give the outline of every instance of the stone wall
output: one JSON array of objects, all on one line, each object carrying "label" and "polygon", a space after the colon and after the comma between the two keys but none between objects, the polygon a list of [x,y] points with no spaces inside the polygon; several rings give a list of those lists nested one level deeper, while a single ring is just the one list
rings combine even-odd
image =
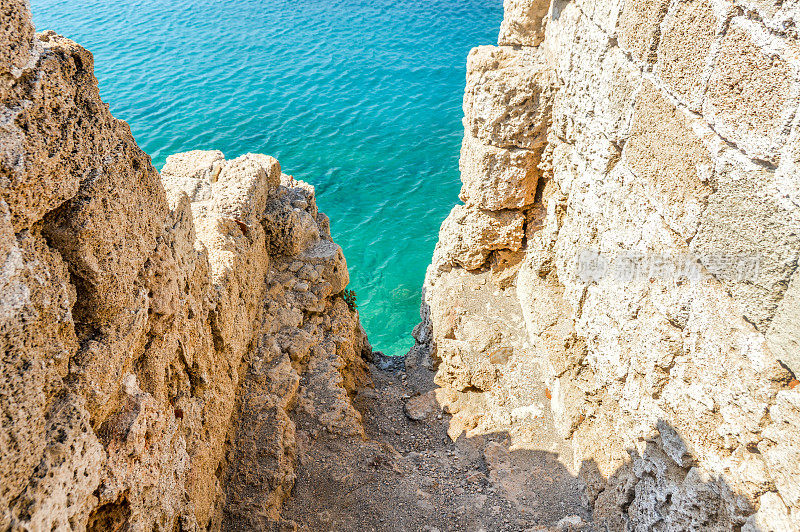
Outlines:
[{"label": "stone wall", "polygon": [[361,354],[368,347],[357,317],[340,296],[349,279],[341,248],[331,240],[328,219],[317,211],[313,187],[283,174],[275,158],[252,154],[226,161],[220,152],[191,152],[170,157],[161,175],[137,146],[126,123],[114,118],[99,97],[91,53],[50,31],[35,36],[26,0],[1,0],[0,13],[0,344],[4,353],[0,366],[0,530],[138,530],[263,529],[278,520],[280,506],[292,488],[296,458],[292,412],[304,412],[330,432],[359,436],[363,430],[347,393],[367,379]]},{"label": "stone wall", "polygon": [[800,526],[800,390],[795,374],[800,371],[800,276],[796,268],[800,245],[800,46],[797,33],[800,5],[796,1],[687,0],[507,0],[498,46],[477,47],[469,54],[464,109],[465,137],[461,156],[462,200],[443,224],[426,282],[421,325],[414,331],[418,342],[410,361],[437,366],[443,406],[454,414],[450,435],[507,431],[520,446],[537,441],[532,412],[543,415],[571,446],[571,466],[584,477],[595,518],[615,529],[700,529],[797,530]]}]

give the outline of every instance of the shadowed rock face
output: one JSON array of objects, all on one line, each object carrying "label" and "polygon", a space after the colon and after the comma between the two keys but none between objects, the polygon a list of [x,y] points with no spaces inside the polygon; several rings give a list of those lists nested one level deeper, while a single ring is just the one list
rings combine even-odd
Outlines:
[{"label": "shadowed rock face", "polygon": [[573,451],[569,468],[585,477],[595,520],[617,529],[797,529],[800,497],[796,479],[800,473],[800,389],[794,376],[800,369],[797,259],[800,252],[800,180],[798,170],[800,75],[796,46],[797,3],[701,0],[575,0],[567,1],[507,0],[498,47],[481,46],[470,53],[464,102],[465,134],[461,160],[464,206],[456,206],[444,224],[425,283],[421,325],[414,331],[418,342],[406,364],[436,367],[445,407],[455,412],[449,433],[474,437],[503,430],[519,445],[544,445],[525,412],[544,414]]},{"label": "shadowed rock face", "polygon": [[193,530],[246,522],[249,528],[262,528],[277,518],[280,506],[292,488],[296,458],[292,409],[309,410],[323,427],[348,434],[361,432],[360,417],[350,404],[348,391],[367,380],[360,354],[366,342],[357,317],[339,296],[349,279],[341,248],[330,240],[327,218],[317,212],[313,187],[283,176],[275,158],[250,154],[228,162],[220,152],[191,152],[170,157],[161,177],[134,141],[126,124],[112,117],[99,95],[90,52],[51,32],[34,35],[27,1],[4,0],[0,8],[0,281],[0,342],[4,354],[0,366],[0,529]]}]

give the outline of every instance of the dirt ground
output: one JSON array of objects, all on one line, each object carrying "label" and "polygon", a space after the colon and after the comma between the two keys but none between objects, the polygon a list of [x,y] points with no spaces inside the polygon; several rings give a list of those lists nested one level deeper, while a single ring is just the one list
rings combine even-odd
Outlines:
[{"label": "dirt ground", "polygon": [[298,475],[293,492],[283,511],[281,529],[289,530],[330,531],[475,531],[594,530],[584,493],[584,483],[564,466],[565,457],[550,450],[565,446],[556,434],[542,433],[540,449],[512,450],[506,433],[496,433],[467,438],[463,434],[454,442],[446,435],[451,415],[441,411],[435,399],[432,371],[420,366],[407,375],[401,358],[383,369],[370,365],[374,388],[362,389],[351,399],[363,417],[368,439],[364,441],[355,441],[319,432],[314,421],[297,417]]}]

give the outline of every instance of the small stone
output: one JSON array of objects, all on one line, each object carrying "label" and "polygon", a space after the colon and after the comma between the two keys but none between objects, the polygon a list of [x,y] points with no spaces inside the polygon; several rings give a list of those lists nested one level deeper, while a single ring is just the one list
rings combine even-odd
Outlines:
[{"label": "small stone", "polygon": [[414,397],[406,401],[405,401],[403,409],[406,417],[414,421],[422,421],[439,409],[436,399],[435,391],[429,391],[428,393]]},{"label": "small stone", "polygon": [[306,292],[309,290],[309,286],[307,283],[303,282],[299,282],[295,285],[294,289],[300,292]]}]

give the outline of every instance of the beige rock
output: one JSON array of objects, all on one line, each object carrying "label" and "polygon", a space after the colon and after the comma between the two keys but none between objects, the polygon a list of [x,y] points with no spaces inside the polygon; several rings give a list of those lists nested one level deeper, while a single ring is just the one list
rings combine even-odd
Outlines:
[{"label": "beige rock", "polygon": [[[709,529],[788,530],[796,528],[798,470],[796,416],[796,271],[800,206],[798,187],[797,58],[791,22],[794,4],[753,1],[679,0],[604,2],[577,0],[551,3],[544,39],[535,50],[480,48],[471,53],[465,104],[466,140],[461,151],[464,207],[456,207],[443,226],[426,282],[417,352],[433,353],[446,410],[453,413],[450,437],[502,431],[519,447],[539,445],[551,433],[568,440],[574,467],[586,481],[595,524],[616,529]],[[506,286],[490,296],[492,268],[509,249],[484,254],[486,237],[475,220],[481,208],[516,200],[526,188],[535,201],[525,207],[524,257]],[[553,117],[531,130],[543,132],[537,190],[517,179],[518,163],[496,157],[500,169],[485,171],[488,147],[526,147],[509,128],[521,113],[535,114],[530,102]],[[550,72],[558,80],[548,98],[519,100],[486,97],[494,80],[512,95],[530,84],[510,71],[528,57],[537,57],[528,72]],[[540,401],[544,419],[535,432],[525,429],[530,417],[519,414]],[[508,6],[506,25],[515,24],[518,6]],[[507,411],[505,406],[526,393],[529,400]],[[502,465],[499,455],[485,457],[491,469]],[[508,333],[502,323],[515,328],[525,342]]]},{"label": "beige rock", "polygon": [[160,173],[163,184],[168,193],[186,193],[192,202],[210,200],[212,195],[211,185],[216,181],[222,169],[224,157],[221,151],[203,151],[197,150],[178,154],[170,155]]},{"label": "beige rock", "polygon": [[[736,152],[729,150],[716,162],[716,192],[710,196],[696,235],[691,243],[692,250],[709,270],[720,278],[736,300],[742,305],[744,314],[762,331],[766,332],[789,283],[800,246],[800,238],[795,229],[800,221],[800,214],[795,206],[788,205],[780,200],[780,195],[773,183],[774,174],[761,166],[742,159]],[[741,208],[746,201],[747,209]]]},{"label": "beige rock", "polygon": [[766,336],[767,341],[772,352],[797,375],[800,375],[800,274],[796,270],[777,310]]},{"label": "beige rock", "polygon": [[[106,453],[89,423],[87,413],[79,398],[73,395],[61,397],[51,411],[44,436],[47,444],[40,456],[41,460],[31,478],[5,525],[13,529],[28,527],[32,529],[65,529],[78,528],[89,520],[90,511],[98,504],[94,494],[98,487],[102,476],[102,465],[106,458]],[[29,509],[39,510],[30,514]]]},{"label": "beige rock", "polygon": [[749,532],[765,530],[771,530],[777,532],[788,532],[796,529],[798,525],[797,519],[790,516],[788,509],[777,493],[771,492],[761,497],[758,512],[750,518],[742,530]]},{"label": "beige rock", "polygon": [[[226,163],[221,152],[191,152],[170,157],[160,177],[133,139],[127,125],[113,118],[99,97],[89,52],[49,31],[34,38],[27,2],[12,0],[0,7],[3,65],[0,76],[0,246],[0,340],[5,354],[0,365],[0,409],[5,415],[0,434],[0,528],[18,530],[200,530],[239,526],[244,514],[253,528],[265,529],[280,520],[279,511],[295,480],[294,408],[301,400],[322,429],[358,438],[364,435],[360,415],[350,402],[350,394],[369,383],[361,357],[365,342],[358,318],[338,295],[348,282],[347,267],[340,247],[331,241],[327,218],[317,211],[313,186],[292,180],[282,185],[280,166],[272,157],[250,154]],[[298,261],[301,267],[291,271],[284,263]]]},{"label": "beige rock", "polygon": [[780,41],[775,42],[765,30],[746,20],[737,17],[731,23],[730,27],[721,43],[703,106],[703,113],[721,135],[752,157],[771,162],[777,162],[779,149],[785,140],[785,135],[800,101],[800,84],[797,80],[797,69],[789,63],[788,58],[797,55],[797,51]]},{"label": "beige rock", "polygon": [[308,197],[308,193],[301,185],[290,187],[281,185],[267,202],[263,223],[272,253],[292,256],[302,252],[329,231],[327,224],[319,225],[315,213],[308,211],[312,207],[300,208],[292,206],[292,199],[297,195]]},{"label": "beige rock", "polygon": [[699,111],[701,106],[711,68],[714,49],[731,6],[729,3],[704,0],[681,0],[671,7],[663,23],[660,42],[657,53],[658,59],[655,69],[660,79],[693,111]]},{"label": "beige rock", "polygon": [[469,270],[478,269],[487,259],[490,251],[505,249],[517,252],[521,247],[524,234],[524,217],[521,213],[513,211],[501,211],[497,212],[477,210],[471,210],[462,206],[456,206],[442,225],[439,238],[442,243],[435,252],[434,263],[438,265],[457,264]]},{"label": "beige rock", "polygon": [[661,33],[660,25],[666,14],[669,4],[669,0],[646,0],[642,1],[630,0],[625,0],[624,7],[620,15],[618,24],[619,42],[621,47],[632,55],[637,62],[643,63],[647,66],[655,62],[656,58],[656,49],[659,44]]},{"label": "beige rock", "polygon": [[762,19],[765,26],[774,31],[781,34],[796,38],[797,36],[798,8],[800,5],[797,0],[786,0],[780,3],[773,2],[770,0],[736,0],[738,5],[749,10],[754,10]]},{"label": "beige rock", "polygon": [[[616,33],[618,20],[626,0],[609,0],[602,2],[598,2],[595,0],[575,0],[575,5],[579,10],[582,16],[595,25],[602,31],[612,35]],[[551,17],[558,19],[561,15],[560,10],[564,9],[569,4],[556,4],[552,5]]]},{"label": "beige rock", "polygon": [[538,46],[544,38],[544,31],[550,4],[549,0],[504,0],[504,9],[505,15],[500,30],[498,45],[511,45]]},{"label": "beige rock", "polygon": [[[611,36],[570,3],[564,9],[557,20],[558,32],[551,32],[553,36],[546,44],[559,50],[558,54],[550,53],[561,84],[553,103],[553,127],[551,133],[568,142],[579,145],[582,153],[588,156],[596,152],[596,156],[589,158],[591,165],[601,171],[607,171],[619,158],[619,149],[627,135],[636,92],[642,81],[638,66],[629,60],[628,56],[620,47],[615,46]],[[582,39],[567,40],[570,35],[582,34]],[[555,39],[565,39],[565,42],[555,42]]]},{"label": "beige rock", "polygon": [[497,148],[483,143],[466,135],[463,142],[460,163],[463,186],[461,190],[460,197],[467,205],[494,211],[506,209],[523,208],[533,203],[536,192],[536,186],[541,175],[541,171],[538,167],[541,155],[534,150]]},{"label": "beige rock", "polygon": [[247,154],[226,163],[213,186],[213,193],[215,206],[220,213],[240,221],[256,221],[263,215],[270,192],[279,185],[281,172],[279,163],[274,158],[258,154]]},{"label": "beige rock", "polygon": [[27,231],[15,235],[11,225],[11,215],[4,201],[0,200],[0,333],[0,342],[4,354],[0,376],[0,403],[5,419],[0,430],[0,470],[3,480],[0,489],[0,508],[7,512],[8,504],[19,495],[45,454],[48,438],[48,417],[68,371],[69,360],[78,348],[71,308],[75,301],[75,288],[69,282],[68,268],[59,255],[50,249],[41,235]]},{"label": "beige rock", "polygon": [[34,30],[31,20],[29,4],[26,0],[17,2],[8,2],[0,13],[0,21],[2,21],[2,29],[0,35],[0,73],[0,101],[4,101],[15,79],[19,77],[30,60],[36,46],[34,35]]},{"label": "beige rock", "polygon": [[403,407],[405,415],[410,419],[414,421],[422,421],[441,411],[437,402],[435,389],[423,394],[411,398],[405,402]]},{"label": "beige rock", "polygon": [[780,495],[789,508],[795,508],[800,502],[800,484],[794,471],[793,464],[797,464],[800,457],[800,446],[797,441],[792,435],[797,426],[798,417],[800,417],[800,392],[793,390],[780,392],[777,396],[777,402],[770,410],[772,424],[765,429],[763,435],[765,439],[759,445],[759,449],[768,467]]},{"label": "beige rock", "polygon": [[667,224],[688,241],[694,236],[712,190],[711,183],[714,171],[711,157],[707,149],[691,128],[691,122],[650,83],[645,83],[638,96],[630,136],[624,151],[625,160],[633,172],[644,181],[644,186],[650,200],[664,217]]},{"label": "beige rock", "polygon": [[[466,137],[462,152],[463,200],[443,224],[432,267],[428,269],[414,358],[407,368],[422,372],[437,366],[437,389],[409,399],[407,408],[423,427],[439,405],[449,414],[447,435],[468,445],[502,433],[509,443],[480,447],[493,487],[527,515],[537,511],[536,482],[557,469],[549,466],[532,475],[530,467],[555,453],[585,480],[595,526],[638,529],[795,530],[800,509],[800,393],[796,385],[798,210],[798,74],[794,38],[797,1],[577,1],[552,3],[544,26],[543,2],[507,2],[500,47],[480,47],[470,54],[464,104]],[[250,154],[226,163],[220,152],[191,152],[170,157],[161,176],[99,97],[90,53],[51,32],[34,38],[26,1],[8,0],[0,11],[0,236],[0,411],[0,529],[240,530],[298,526],[279,515],[313,450],[358,444],[358,452],[328,455],[309,469],[356,502],[362,465],[385,469],[399,485],[413,458],[401,456],[384,442],[368,442],[361,412],[369,412],[368,375],[362,355],[370,350],[357,316],[339,295],[350,280],[341,248],[331,240],[329,222],[317,209],[314,187],[283,174],[274,158]],[[759,256],[758,270],[733,275],[717,267],[726,256]],[[702,267],[680,273],[669,263],[692,252]],[[585,251],[603,268],[586,274]],[[420,508],[429,512],[436,494],[431,489]],[[341,466],[340,456],[360,457],[354,467]],[[61,128],[65,116],[76,117],[73,128]],[[487,498],[471,497],[478,513]],[[557,526],[584,526],[571,517]]]},{"label": "beige rock", "polygon": [[322,279],[330,284],[330,294],[338,294],[347,287],[349,280],[349,275],[346,263],[341,247],[334,243],[326,240],[320,240],[306,250],[300,257],[303,261],[310,265],[317,266],[321,266],[320,274]]},{"label": "beige rock", "polygon": [[538,51],[516,50],[506,47],[494,47],[484,46],[471,50],[467,64],[467,86],[464,98],[465,126],[467,133],[487,144],[499,147],[535,149],[543,147],[551,113],[550,107],[555,79]]}]

